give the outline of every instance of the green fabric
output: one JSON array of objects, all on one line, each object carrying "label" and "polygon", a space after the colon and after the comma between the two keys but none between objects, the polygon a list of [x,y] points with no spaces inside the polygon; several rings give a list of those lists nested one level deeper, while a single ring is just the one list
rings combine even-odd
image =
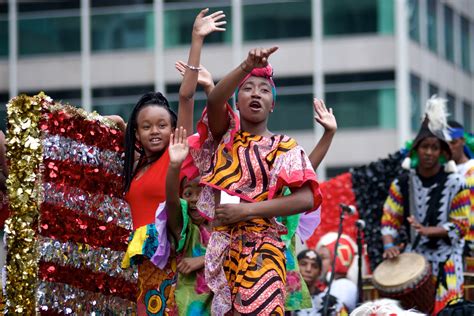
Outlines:
[{"label": "green fabric", "polygon": [[[281,236],[281,239],[286,242],[292,240],[296,232],[299,222],[300,214],[294,214],[296,215],[287,216],[283,216],[277,217],[277,221],[286,226],[288,231],[287,234]],[[283,192],[283,196],[287,196],[291,194],[290,188],[286,187],[285,187]]]},{"label": "green fabric", "polygon": [[294,235],[290,241],[285,241],[286,246],[285,257],[286,255],[287,282],[286,286],[287,292],[285,306],[285,310],[288,311],[300,310],[310,308],[312,307],[312,303],[311,296],[308,289],[306,284],[301,275],[299,271],[299,267],[297,263],[296,250],[296,239]]},{"label": "green fabric", "polygon": [[[287,292],[286,295],[285,310],[288,311],[302,310],[303,309],[312,308],[312,300],[308,288],[299,271],[299,267],[297,263],[296,250],[296,232],[299,222],[300,214],[295,214],[295,215],[279,217],[278,216],[277,221],[286,226],[288,231],[288,234],[280,236],[286,245],[285,255],[286,259],[287,281],[286,288]],[[290,189],[286,187],[283,192],[284,197],[291,194]]]},{"label": "green fabric", "polygon": [[[204,269],[202,269],[187,275],[179,273],[178,276],[177,286],[175,292],[175,297],[178,308],[179,315],[210,315],[210,307],[211,299],[209,289],[205,286],[204,275]],[[182,200],[183,222],[183,228],[178,248],[184,258],[205,256],[206,247],[201,242],[201,235],[199,227],[190,220],[188,213],[188,206],[186,201]]]},{"label": "green fabric", "polygon": [[182,251],[185,244],[188,226],[189,225],[190,221],[188,213],[188,204],[186,200],[182,199],[180,199],[182,215],[183,219],[183,224],[180,236],[176,250],[177,252],[181,252]]}]

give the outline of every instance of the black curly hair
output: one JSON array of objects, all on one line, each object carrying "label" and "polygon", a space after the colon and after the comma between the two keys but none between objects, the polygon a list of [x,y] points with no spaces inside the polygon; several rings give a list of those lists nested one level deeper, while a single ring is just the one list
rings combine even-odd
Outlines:
[{"label": "black curly hair", "polygon": [[[125,133],[125,159],[123,175],[124,173],[124,192],[128,192],[132,180],[138,170],[146,164],[145,157],[143,150],[138,147],[136,141],[137,119],[139,112],[143,109],[149,106],[157,106],[165,108],[169,112],[171,124],[173,129],[176,128],[177,120],[177,115],[170,107],[168,101],[162,93],[158,92],[148,92],[139,99],[132,111]],[[135,154],[136,150],[140,153],[140,157],[137,166],[134,171]]]}]

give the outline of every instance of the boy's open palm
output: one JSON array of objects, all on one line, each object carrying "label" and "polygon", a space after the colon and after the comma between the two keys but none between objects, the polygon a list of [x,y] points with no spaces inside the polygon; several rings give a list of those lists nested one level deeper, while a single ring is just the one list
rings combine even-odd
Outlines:
[{"label": "boy's open palm", "polygon": [[189,152],[189,148],[186,131],[183,127],[179,127],[181,128],[176,128],[175,132],[171,134],[170,138],[169,149],[170,164],[182,164],[186,158]]}]

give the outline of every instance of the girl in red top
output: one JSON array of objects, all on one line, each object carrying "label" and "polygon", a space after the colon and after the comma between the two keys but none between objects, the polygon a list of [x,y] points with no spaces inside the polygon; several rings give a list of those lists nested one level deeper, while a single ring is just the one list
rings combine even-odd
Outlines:
[{"label": "girl in red top", "polygon": [[[197,84],[200,67],[199,63],[201,50],[205,36],[214,31],[223,31],[219,26],[226,23],[220,20],[224,17],[222,10],[206,16],[208,9],[200,11],[194,22],[190,55],[180,91],[179,117],[172,111],[166,98],[160,93],[148,93],[141,97],[133,110],[126,130],[125,149],[125,164],[124,171],[125,199],[130,204],[134,231],[129,240],[128,248],[121,266],[126,268],[135,263],[138,267],[138,294],[137,307],[139,315],[153,314],[160,315],[177,315],[174,291],[177,277],[176,272],[176,255],[169,253],[173,247],[165,247],[168,242],[166,230],[166,225],[159,226],[155,225],[155,216],[159,216],[159,204],[165,201],[165,182],[169,161],[168,147],[171,131],[175,129],[177,124],[192,129],[192,119],[193,95]],[[166,256],[156,256],[162,250],[168,251]],[[166,223],[166,219],[158,218],[162,223]],[[165,257],[167,260],[158,260]]]},{"label": "girl in red top", "polygon": [[[125,185],[125,199],[130,204],[134,231],[130,238],[126,255],[122,264],[123,269],[135,264],[138,268],[138,284],[137,307],[138,315],[144,315],[148,312],[161,315],[174,314],[175,306],[174,300],[175,268],[175,257],[171,256],[165,266],[157,267],[149,260],[153,255],[158,245],[159,234],[155,226],[155,212],[159,203],[165,200],[165,190],[164,181],[169,161],[168,148],[170,133],[176,126],[178,116],[170,109],[167,99],[160,93],[150,92],[141,97],[132,112],[126,133],[125,165],[124,169]],[[135,162],[135,150],[139,153],[139,161]]]}]

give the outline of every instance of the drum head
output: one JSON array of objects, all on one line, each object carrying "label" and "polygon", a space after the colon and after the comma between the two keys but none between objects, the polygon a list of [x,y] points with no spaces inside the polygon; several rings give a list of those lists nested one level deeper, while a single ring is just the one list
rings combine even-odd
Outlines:
[{"label": "drum head", "polygon": [[428,263],[424,257],[415,253],[402,253],[397,258],[384,261],[376,268],[373,274],[373,282],[376,287],[388,292],[405,288],[417,282],[427,274],[428,270]]}]

